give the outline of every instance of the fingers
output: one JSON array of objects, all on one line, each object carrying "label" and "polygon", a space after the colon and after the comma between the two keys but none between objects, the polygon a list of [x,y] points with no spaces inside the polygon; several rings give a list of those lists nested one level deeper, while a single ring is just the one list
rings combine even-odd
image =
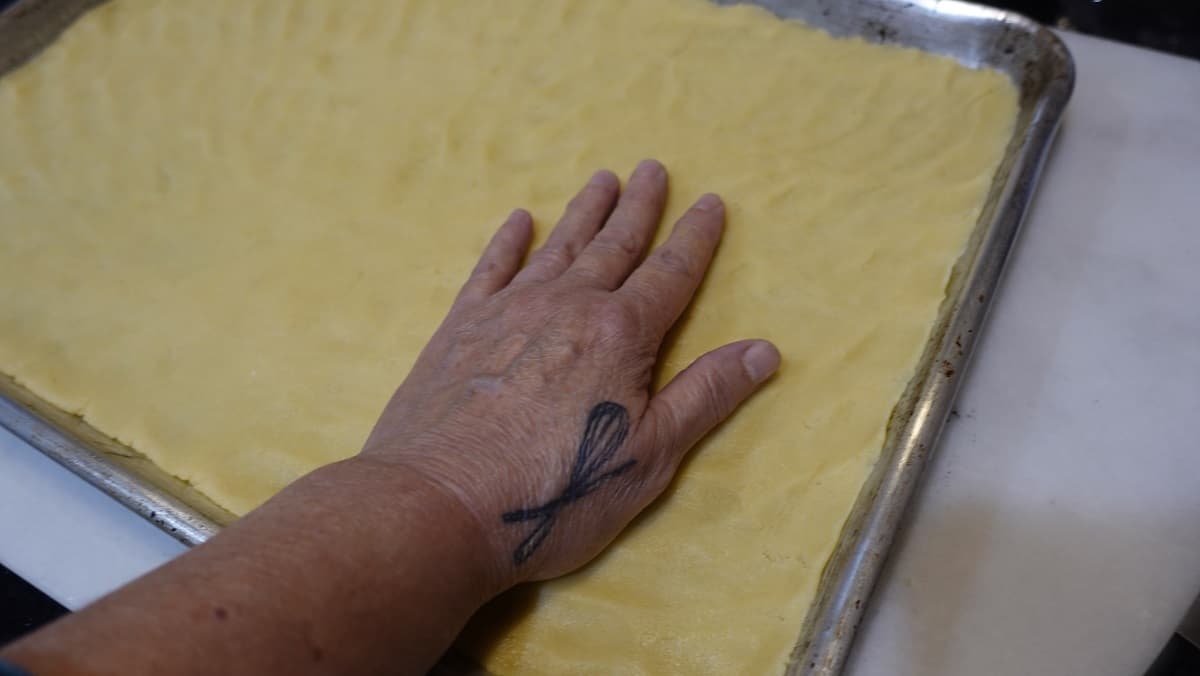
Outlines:
[{"label": "fingers", "polygon": [[781,358],[779,352],[771,343],[760,340],[747,340],[723,346],[702,356],[677,375],[651,400],[646,413],[654,438],[655,448],[666,454],[672,473],[683,455],[704,435],[727,417],[777,370]]},{"label": "fingers", "polygon": [[616,289],[637,265],[644,254],[662,217],[667,195],[667,176],[665,168],[655,160],[644,160],[635,170],[609,219],[570,267],[569,273],[581,276],[605,288]]},{"label": "fingers", "polygon": [[520,282],[535,281],[545,281],[558,277],[566,270],[601,228],[613,210],[620,192],[620,180],[611,172],[602,170],[596,173],[568,205],[563,215],[543,246],[534,253],[526,267],[518,273],[514,281]]},{"label": "fingers", "polygon": [[668,240],[650,254],[646,261],[631,274],[619,291],[633,296],[635,301],[648,310],[645,314],[651,322],[655,322],[658,335],[665,335],[686,308],[706,274],[724,229],[725,211],[723,203],[716,195],[706,193],[676,223]]},{"label": "fingers", "polygon": [[490,240],[473,271],[459,293],[456,304],[479,302],[507,286],[517,272],[532,239],[532,218],[528,212],[518,209],[512,213]]}]

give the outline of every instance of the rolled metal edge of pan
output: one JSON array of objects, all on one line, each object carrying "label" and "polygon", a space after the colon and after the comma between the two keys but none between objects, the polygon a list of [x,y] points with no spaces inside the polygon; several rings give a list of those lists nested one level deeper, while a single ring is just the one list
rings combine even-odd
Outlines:
[{"label": "rolled metal edge of pan", "polygon": [[213,536],[223,524],[230,522],[233,517],[178,479],[168,475],[139,453],[102,435],[80,418],[61,411],[44,402],[6,376],[0,376],[0,425],[56,462],[82,478],[181,542],[189,546],[198,544]]},{"label": "rolled metal edge of pan", "polygon": [[[972,237],[954,270],[948,292],[917,372],[892,414],[883,451],[843,528],[836,550],[824,569],[819,587],[786,671],[788,676],[834,676],[843,670],[863,615],[911,499],[940,435],[996,291],[1074,85],[1075,71],[1072,57],[1063,42],[1046,28],[1019,15],[964,2],[868,0],[852,3],[823,0],[807,3],[798,18],[838,35],[856,35],[870,41],[914,47],[953,58],[970,67],[992,68],[1008,74],[1018,88],[1020,105],[1016,128]],[[823,27],[822,19],[836,23]],[[767,0],[785,5],[787,0]]]}]

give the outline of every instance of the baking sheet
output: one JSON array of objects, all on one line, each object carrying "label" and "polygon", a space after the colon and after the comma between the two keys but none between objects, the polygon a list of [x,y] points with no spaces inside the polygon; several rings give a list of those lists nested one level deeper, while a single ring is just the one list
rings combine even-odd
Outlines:
[{"label": "baking sheet", "polygon": [[[960,257],[916,376],[894,410],[882,455],[846,522],[837,549],[825,567],[816,598],[805,621],[786,673],[790,675],[839,674],[866,604],[906,508],[944,424],[1052,140],[1073,87],[1074,66],[1066,47],[1049,31],[1014,14],[950,0],[715,0],[720,4],[753,1],[786,18],[797,19],[838,36],[857,36],[873,42],[898,44],[948,56],[968,66],[993,68],[1008,74],[1020,89],[1020,110],[1015,132],[965,253]],[[205,541],[233,516],[131,449],[108,439],[75,416],[57,410],[6,377],[0,376],[0,424],[189,546]],[[101,0],[21,0],[0,16],[0,76],[32,57],[83,12]]]}]

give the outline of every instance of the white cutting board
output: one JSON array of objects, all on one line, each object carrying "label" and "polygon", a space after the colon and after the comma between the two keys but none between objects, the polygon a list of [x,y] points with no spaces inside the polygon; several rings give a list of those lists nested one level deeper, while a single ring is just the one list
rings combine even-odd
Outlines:
[{"label": "white cutting board", "polygon": [[1079,80],[1067,119],[958,403],[913,515],[865,624],[850,674],[1140,675],[1156,654],[1200,587],[1200,260],[1200,63],[1068,34]]},{"label": "white cutting board", "polygon": [[[1078,88],[1029,222],[960,398],[913,514],[868,615],[848,673],[863,675],[1137,674],[1150,662],[1200,587],[1200,446],[1192,435],[1200,425],[1200,174],[1200,63],[1068,34],[1079,72]],[[0,561],[73,608],[182,551],[173,541],[0,430]]]}]

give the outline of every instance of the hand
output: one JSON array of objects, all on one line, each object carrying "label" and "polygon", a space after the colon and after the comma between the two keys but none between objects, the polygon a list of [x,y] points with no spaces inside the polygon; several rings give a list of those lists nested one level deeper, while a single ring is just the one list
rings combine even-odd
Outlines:
[{"label": "hand", "polygon": [[641,262],[663,212],[667,174],[658,163],[646,162],[634,173],[623,196],[614,175],[599,172],[571,204],[544,246],[520,269],[533,227],[527,213],[515,212],[490,243],[447,317],[392,399],[359,456],[314,470],[208,542],[77,613],[4,649],[3,656],[35,673],[425,673],[481,605],[510,585],[569,572],[592,558],[669,483],[687,449],[725,417],[777,368],[780,354],[767,342],[744,340],[705,354],[652,397],[650,378],[663,337],[688,304],[716,249],[725,218],[720,199],[706,195],[680,219],[666,243]]},{"label": "hand", "polygon": [[609,172],[597,173],[570,204],[546,242],[520,267],[532,237],[532,221],[525,211],[514,212],[494,236],[443,322],[386,408],[359,457],[414,474],[461,505],[478,525],[478,535],[495,561],[497,577],[509,584],[558,576],[579,567],[599,553],[672,479],[686,451],[727,416],[776,370],[781,356],[765,341],[734,342],[704,355],[653,396],[648,387],[663,338],[688,305],[716,250],[724,225],[725,209],[718,196],[704,195],[676,224],[668,240],[642,261],[663,213],[667,190],[667,171],[655,161],[645,161],[635,171],[622,195],[618,179]]}]

